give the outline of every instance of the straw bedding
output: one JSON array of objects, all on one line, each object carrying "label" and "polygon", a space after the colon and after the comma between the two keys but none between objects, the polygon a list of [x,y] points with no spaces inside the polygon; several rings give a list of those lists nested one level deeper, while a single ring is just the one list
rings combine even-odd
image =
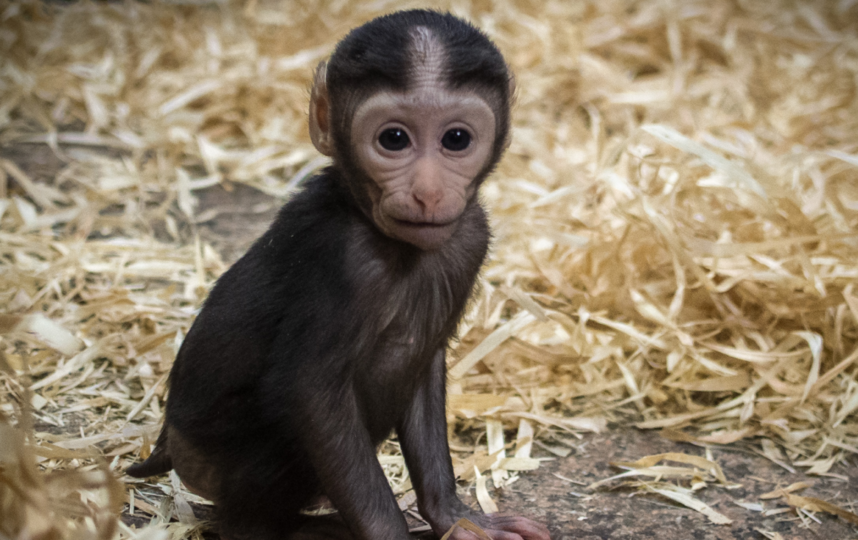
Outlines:
[{"label": "straw bedding", "polygon": [[[505,53],[519,81],[512,147],[483,193],[495,231],[493,254],[450,359],[449,417],[456,469],[489,508],[487,477],[498,487],[540,464],[536,456],[567,455],[581,434],[614,424],[664,430],[671,439],[746,446],[778,463],[823,475],[858,451],[858,99],[858,1],[790,1],[472,0],[434,4],[475,21]],[[0,8],[0,179],[0,536],[20,538],[175,538],[200,535],[188,502],[200,502],[173,477],[159,483],[119,482],[111,475],[150,452],[167,395],[166,376],[185,331],[226,262],[198,235],[198,225],[218,216],[198,210],[196,193],[211,186],[245,184],[285,201],[323,163],[308,142],[306,112],[311,71],[348,29],[392,8],[424,6],[420,2],[297,1],[248,2],[76,3],[4,2]],[[414,500],[402,459],[393,440],[380,448],[380,459],[405,507]],[[47,145],[61,160],[56,174],[39,179],[25,166],[28,149]],[[121,507],[128,514],[153,516],[153,525],[138,531],[114,519]]]}]

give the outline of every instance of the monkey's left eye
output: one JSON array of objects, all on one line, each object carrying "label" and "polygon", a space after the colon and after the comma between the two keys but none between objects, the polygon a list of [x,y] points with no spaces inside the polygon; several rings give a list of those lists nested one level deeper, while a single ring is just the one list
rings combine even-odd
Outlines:
[{"label": "monkey's left eye", "polygon": [[390,151],[399,151],[405,149],[409,143],[409,136],[401,129],[395,128],[391,128],[383,131],[379,136],[378,141],[383,148]]},{"label": "monkey's left eye", "polygon": [[442,138],[442,146],[447,149],[453,151],[461,151],[466,149],[470,145],[471,137],[467,131],[460,129],[451,129],[446,132]]}]

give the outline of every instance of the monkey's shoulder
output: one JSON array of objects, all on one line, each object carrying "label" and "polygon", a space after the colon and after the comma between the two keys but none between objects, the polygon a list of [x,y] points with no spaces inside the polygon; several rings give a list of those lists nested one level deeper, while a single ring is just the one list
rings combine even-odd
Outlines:
[{"label": "monkey's shoulder", "polygon": [[252,389],[269,369],[274,351],[279,351],[278,358],[302,358],[296,351],[305,351],[324,340],[317,339],[327,326],[334,328],[343,317],[338,309],[348,292],[343,270],[344,232],[348,224],[341,198],[325,174],[308,181],[305,189],[297,194],[283,207],[270,227],[233,266],[220,277],[211,291],[187,336],[179,353],[172,372],[173,409],[185,401],[208,406],[216,398],[222,402],[225,394],[243,395],[244,390]]},{"label": "monkey's shoulder", "polygon": [[346,241],[345,232],[349,225],[350,215],[355,211],[349,203],[349,196],[346,190],[337,180],[334,171],[326,171],[306,181],[303,189],[282,207],[273,223],[248,252],[249,257],[260,257],[263,264],[294,267],[300,264],[305,254],[317,254],[312,259],[317,262],[324,262],[330,259],[335,259],[334,254],[342,252],[342,246]]},{"label": "monkey's shoulder", "polygon": [[306,290],[311,282],[332,281],[331,272],[324,269],[342,265],[341,257],[346,239],[345,232],[349,223],[347,203],[340,186],[326,172],[308,180],[302,190],[283,206],[266,232],[258,238],[245,254],[221,277],[211,295],[227,293],[236,294],[240,292],[249,297],[258,292],[270,297],[285,293],[296,287]]}]

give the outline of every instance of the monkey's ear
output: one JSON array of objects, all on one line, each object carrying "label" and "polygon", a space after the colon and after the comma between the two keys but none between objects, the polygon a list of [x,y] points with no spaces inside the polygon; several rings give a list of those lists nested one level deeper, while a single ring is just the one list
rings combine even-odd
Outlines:
[{"label": "monkey's ear", "polygon": [[[516,91],[516,82],[515,75],[509,70],[508,88],[508,92],[509,106],[511,111],[516,99],[515,93]],[[506,139],[504,142],[504,152],[508,149],[511,143],[512,139],[512,130],[510,129],[507,134]]]},{"label": "monkey's ear", "polygon": [[309,117],[309,129],[312,142],[319,152],[329,157],[333,155],[333,148],[330,124],[330,108],[326,80],[326,62],[322,61],[318,64],[315,74],[313,87],[311,93]]}]

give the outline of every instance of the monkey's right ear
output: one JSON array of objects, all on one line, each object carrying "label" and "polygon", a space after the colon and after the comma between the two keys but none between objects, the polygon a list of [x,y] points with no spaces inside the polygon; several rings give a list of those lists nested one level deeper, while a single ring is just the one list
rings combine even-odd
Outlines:
[{"label": "monkey's right ear", "polygon": [[333,146],[330,125],[330,106],[326,81],[326,62],[322,61],[318,64],[315,74],[313,87],[311,93],[309,117],[309,129],[312,142],[319,152],[329,157],[333,155]]}]

